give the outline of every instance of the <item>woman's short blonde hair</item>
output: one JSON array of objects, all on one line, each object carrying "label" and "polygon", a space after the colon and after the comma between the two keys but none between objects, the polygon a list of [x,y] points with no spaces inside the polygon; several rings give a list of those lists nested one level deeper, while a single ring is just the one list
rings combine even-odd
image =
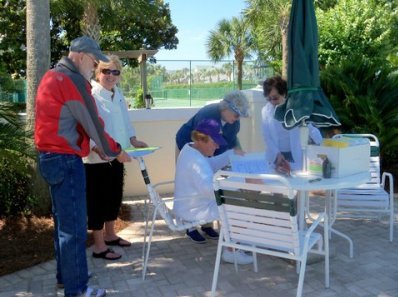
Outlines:
[{"label": "woman's short blonde hair", "polygon": [[209,141],[210,136],[207,135],[203,133],[196,130],[193,130],[191,133],[191,140],[194,141],[202,141],[206,143]]},{"label": "woman's short blonde hair", "polygon": [[112,54],[112,55],[107,56],[109,60],[108,62],[100,61],[95,71],[95,77],[97,81],[99,76],[99,75],[102,69],[107,69],[112,64],[115,66],[117,70],[122,71],[122,64],[118,56]]}]

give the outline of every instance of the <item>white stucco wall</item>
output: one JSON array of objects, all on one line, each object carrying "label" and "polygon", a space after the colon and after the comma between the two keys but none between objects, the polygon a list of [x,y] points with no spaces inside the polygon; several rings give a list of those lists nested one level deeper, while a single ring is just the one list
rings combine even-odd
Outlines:
[{"label": "white stucco wall", "polygon": [[[179,128],[184,123],[197,112],[199,108],[182,108],[158,109],[154,108],[149,110],[143,109],[129,111],[132,122],[137,132],[137,138],[144,141],[151,146],[160,146],[161,149],[145,157],[144,158],[147,170],[152,183],[156,183],[174,179],[175,165],[175,135]],[[248,98],[250,106],[250,117],[241,119],[241,129],[239,134],[239,138],[243,149],[248,152],[256,152],[264,150],[264,144],[261,131],[261,110],[265,103],[265,100],[262,94],[262,87],[256,88],[244,91]],[[126,171],[124,195],[129,196],[133,196],[142,195],[147,193],[137,160],[126,165]],[[173,188],[165,188],[164,191],[171,192]]]}]

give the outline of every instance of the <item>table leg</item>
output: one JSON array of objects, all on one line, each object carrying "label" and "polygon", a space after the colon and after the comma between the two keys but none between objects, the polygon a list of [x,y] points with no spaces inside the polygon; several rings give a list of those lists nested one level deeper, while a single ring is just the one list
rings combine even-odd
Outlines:
[{"label": "table leg", "polygon": [[[326,190],[325,205],[325,212],[328,218],[329,224],[328,223],[329,234],[329,238],[331,238],[331,234],[333,233],[347,240],[349,244],[349,257],[353,259],[353,242],[351,238],[345,234],[333,228],[333,225],[336,219],[337,203],[337,190]],[[309,201],[309,192],[300,192],[299,203],[300,210],[299,226],[300,230],[304,230],[305,226],[305,217],[313,221],[316,219],[311,216],[310,212]]]},{"label": "table leg", "polygon": [[306,229],[306,216],[308,211],[306,208],[308,197],[308,192],[304,191],[299,191],[298,196],[298,220],[299,230],[301,230],[302,231]]},{"label": "table leg", "polygon": [[329,236],[331,239],[331,234],[334,233],[339,236],[347,240],[349,244],[349,257],[353,259],[353,242],[350,237],[343,233],[333,228],[333,225],[336,219],[336,212],[337,204],[336,200],[337,194],[337,190],[327,190],[326,193],[325,207],[325,211],[328,217],[329,223]]}]

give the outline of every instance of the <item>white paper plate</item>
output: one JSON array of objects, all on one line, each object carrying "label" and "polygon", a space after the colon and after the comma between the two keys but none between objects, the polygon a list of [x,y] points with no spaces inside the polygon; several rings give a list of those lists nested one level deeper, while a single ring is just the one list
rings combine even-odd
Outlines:
[{"label": "white paper plate", "polygon": [[146,148],[131,148],[124,150],[132,157],[139,157],[144,156],[148,154],[150,154],[159,149],[161,148],[159,147],[148,147]]}]

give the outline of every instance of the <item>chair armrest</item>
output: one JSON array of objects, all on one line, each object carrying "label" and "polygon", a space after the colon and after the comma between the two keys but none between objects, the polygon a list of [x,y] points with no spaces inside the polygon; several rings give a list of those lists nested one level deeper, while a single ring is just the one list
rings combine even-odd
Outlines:
[{"label": "chair armrest", "polygon": [[323,227],[324,229],[324,236],[323,240],[328,240],[328,237],[327,232],[329,232],[328,227],[328,223],[327,221],[328,219],[325,212],[321,213],[320,213],[317,219],[312,223],[310,227],[307,231],[304,238],[304,251],[307,251],[309,247],[309,243],[311,234],[312,234],[317,226],[321,223],[322,219],[324,219],[325,223]]},{"label": "chair armrest", "polygon": [[326,214],[327,213],[323,212],[319,214],[318,218],[314,221],[313,222],[310,227],[306,232],[305,239],[308,240],[309,240],[310,235],[312,234],[316,227],[320,224],[322,220],[326,218]]},{"label": "chair armrest", "polygon": [[387,172],[383,172],[382,174],[382,178],[381,185],[384,190],[385,186],[385,182],[387,178],[388,179],[389,185],[389,191],[388,191],[390,194],[393,193],[394,190],[393,189],[394,182],[393,175],[391,173]]},{"label": "chair armrest", "polygon": [[154,190],[155,189],[161,186],[163,186],[169,184],[173,184],[174,182],[174,180],[170,180],[168,181],[160,182],[153,185]]},{"label": "chair armrest", "polygon": [[157,188],[169,184],[173,184],[174,182],[174,180],[170,180],[168,181],[160,182],[156,184],[152,185],[150,184],[148,189],[149,193],[149,197],[150,196],[152,201],[156,206],[157,208],[161,205],[156,202],[156,201],[160,202],[163,204],[164,204],[168,201],[173,199],[173,197],[163,197],[158,193]]},{"label": "chair armrest", "polygon": [[[159,195],[159,197],[163,203],[165,203],[171,201],[175,202],[176,201],[180,201],[185,199],[175,199],[175,197],[163,197]],[[174,180],[170,180],[168,181],[160,182],[156,184],[153,185],[153,189],[155,189],[165,185],[172,184],[174,183]]]},{"label": "chair armrest", "polygon": [[[162,197],[159,195],[160,200],[164,203],[171,201],[175,202],[176,201],[181,201],[185,199],[176,199],[173,197]],[[174,182],[174,180],[170,180],[168,181],[160,182],[156,184],[152,185],[153,189],[155,189],[161,186],[163,186],[169,184],[173,184]]]}]

